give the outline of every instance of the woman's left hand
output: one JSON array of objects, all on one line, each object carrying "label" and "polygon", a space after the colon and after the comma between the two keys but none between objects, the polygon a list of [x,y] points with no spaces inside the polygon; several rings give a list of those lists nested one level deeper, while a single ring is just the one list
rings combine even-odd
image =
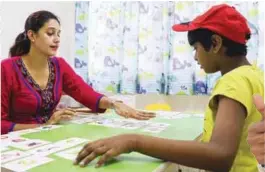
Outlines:
[{"label": "woman's left hand", "polygon": [[150,120],[148,119],[153,118],[155,117],[155,113],[139,111],[132,108],[125,104],[121,102],[114,102],[114,109],[118,115],[122,116],[126,118],[132,118],[140,120]]}]

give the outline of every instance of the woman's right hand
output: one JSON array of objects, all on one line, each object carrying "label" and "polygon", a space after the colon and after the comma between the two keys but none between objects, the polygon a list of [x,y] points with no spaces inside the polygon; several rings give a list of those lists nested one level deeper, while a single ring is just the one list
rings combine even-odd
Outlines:
[{"label": "woman's right hand", "polygon": [[60,121],[65,120],[71,120],[72,118],[75,114],[76,113],[75,110],[67,108],[66,109],[62,109],[55,111],[48,121],[45,123],[48,125],[58,124]]}]

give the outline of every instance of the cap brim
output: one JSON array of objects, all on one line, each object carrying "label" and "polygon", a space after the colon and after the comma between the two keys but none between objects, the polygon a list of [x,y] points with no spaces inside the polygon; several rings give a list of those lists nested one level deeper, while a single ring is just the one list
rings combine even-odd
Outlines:
[{"label": "cap brim", "polygon": [[190,22],[185,22],[187,23],[182,23],[173,25],[172,28],[174,31],[181,32],[189,31],[197,29],[198,28],[194,27],[194,25]]}]

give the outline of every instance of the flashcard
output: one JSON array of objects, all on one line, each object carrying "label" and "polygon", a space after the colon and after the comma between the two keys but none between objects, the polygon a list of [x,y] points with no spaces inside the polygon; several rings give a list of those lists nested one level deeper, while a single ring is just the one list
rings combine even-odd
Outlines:
[{"label": "flashcard", "polygon": [[52,159],[47,157],[43,157],[37,156],[39,157],[33,156],[29,157],[28,157],[14,161],[4,164],[3,167],[13,171],[20,172],[24,172],[30,169],[50,162],[54,160]]},{"label": "flashcard", "polygon": [[50,144],[46,145],[33,149],[29,151],[30,153],[35,155],[46,156],[65,149],[78,145],[82,143],[84,143],[88,141],[87,139],[79,138],[68,138],[70,139],[61,140],[57,142]]},{"label": "flashcard", "polygon": [[67,138],[69,139],[62,140],[55,143],[57,145],[61,145],[67,147],[67,148],[75,146],[88,141],[87,139],[79,138]]},{"label": "flashcard", "polygon": [[20,137],[16,135],[13,135],[8,134],[4,135],[1,135],[1,145],[4,146],[9,146],[13,143],[22,142],[29,140],[28,139]]},{"label": "flashcard", "polygon": [[1,163],[3,163],[13,160],[25,157],[31,155],[29,154],[21,151],[15,150],[11,150],[13,151],[9,151],[1,153]]},{"label": "flashcard", "polygon": [[31,139],[33,140],[28,140],[24,142],[20,143],[15,143],[11,145],[13,147],[25,150],[34,149],[34,148],[42,146],[50,143],[51,142],[35,139]]},{"label": "flashcard", "polygon": [[65,159],[72,160],[72,161],[75,160],[75,159],[80,151],[82,150],[83,146],[80,146],[73,148],[65,151],[56,153],[55,155],[61,157]]},{"label": "flashcard", "polygon": [[2,146],[1,144],[1,153],[8,150],[10,149],[6,146]]},{"label": "flashcard", "polygon": [[46,156],[53,153],[66,149],[67,147],[63,145],[49,144],[47,145],[46,145],[30,150],[29,153],[35,155],[42,156]]},{"label": "flashcard", "polygon": [[4,146],[12,146],[14,144],[22,143],[27,141],[30,139],[24,138],[17,136],[14,135],[14,136],[9,137],[2,140],[1,141],[1,145]]}]

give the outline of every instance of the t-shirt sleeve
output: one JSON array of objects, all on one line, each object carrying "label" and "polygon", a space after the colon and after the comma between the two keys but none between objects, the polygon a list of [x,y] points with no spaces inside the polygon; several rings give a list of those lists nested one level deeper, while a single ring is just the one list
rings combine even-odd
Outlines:
[{"label": "t-shirt sleeve", "polygon": [[216,84],[212,93],[212,95],[210,101],[210,106],[215,107],[215,109],[218,105],[218,102],[217,97],[220,95],[227,97],[236,101],[240,103],[244,106],[246,110],[248,115],[250,114],[253,106],[253,97],[252,99],[253,93],[252,88],[250,83],[247,80],[240,76],[236,76],[228,75],[227,76],[223,76]]}]

